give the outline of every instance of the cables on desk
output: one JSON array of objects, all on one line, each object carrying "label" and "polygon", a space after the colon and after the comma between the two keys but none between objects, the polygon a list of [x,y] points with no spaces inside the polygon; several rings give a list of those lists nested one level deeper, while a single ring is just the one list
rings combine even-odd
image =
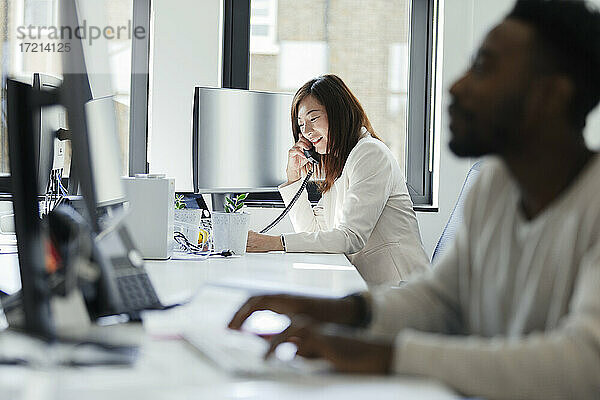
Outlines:
[{"label": "cables on desk", "polygon": [[182,233],[177,230],[174,234],[174,240],[179,244],[180,248],[186,252],[194,254],[203,254],[207,252],[200,246],[192,243]]},{"label": "cables on desk", "polygon": [[234,252],[229,250],[224,250],[220,252],[212,252],[204,250],[200,245],[194,244],[187,239],[183,233],[176,231],[178,232],[174,232],[174,237],[175,241],[179,244],[180,248],[187,253],[202,256],[217,256],[228,257],[234,255]]}]

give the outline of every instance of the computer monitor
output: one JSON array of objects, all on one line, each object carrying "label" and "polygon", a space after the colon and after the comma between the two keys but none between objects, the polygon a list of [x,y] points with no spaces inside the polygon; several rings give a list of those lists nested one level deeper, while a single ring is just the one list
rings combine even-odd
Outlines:
[{"label": "computer monitor", "polygon": [[293,144],[293,140],[290,116],[293,94],[232,89],[196,87],[194,95],[193,128],[193,170],[194,192],[199,193],[221,193],[277,191],[277,187],[286,180],[285,171],[288,151]]},{"label": "computer monitor", "polygon": [[54,337],[54,327],[50,307],[51,292],[46,279],[45,247],[47,242],[47,233],[42,229],[39,214],[38,194],[39,189],[38,164],[36,157],[36,128],[35,121],[41,107],[58,103],[58,95],[56,91],[46,91],[34,90],[31,85],[14,80],[8,79],[6,83],[7,97],[7,125],[8,131],[11,177],[11,186],[21,281],[22,285],[22,299],[24,319],[24,328],[27,332],[47,338]]},{"label": "computer monitor", "polygon": [[[116,117],[105,99],[93,99],[84,54],[82,41],[75,37],[70,39],[71,51],[63,56],[63,82],[59,90],[53,86],[43,90],[36,90],[31,85],[7,79],[7,110],[11,176],[20,273],[21,278],[24,328],[27,332],[47,338],[55,337],[55,327],[51,310],[52,293],[47,279],[46,248],[48,241],[48,233],[42,226],[39,215],[38,194],[41,179],[38,148],[44,147],[39,138],[40,124],[52,130],[50,122],[44,124],[44,118],[36,124],[36,116],[52,107],[62,104],[66,109],[73,142],[74,164],[86,205],[92,230],[96,236],[95,243],[101,242],[99,236],[107,231],[106,221],[111,218],[101,218],[102,214],[113,207],[123,208],[125,197],[118,171],[119,162],[113,161],[120,153],[116,144]],[[61,6],[61,24],[75,30],[79,25],[77,0],[63,0]],[[96,259],[102,262],[102,277],[106,282],[106,275],[112,272],[104,254],[97,254]],[[108,51],[103,45],[95,42],[96,59],[107,61]],[[109,310],[117,310],[115,296],[102,299]],[[98,7],[99,2],[84,2],[89,7]],[[114,231],[122,238],[123,231],[113,225]],[[123,253],[127,256],[132,250],[124,245]],[[103,9],[86,11],[101,13]],[[94,251],[102,253],[101,247]],[[41,78],[39,83],[40,89],[43,84]],[[111,237],[109,232],[104,237]],[[115,213],[108,212],[109,217]]]},{"label": "computer monitor", "polygon": [[[38,176],[38,195],[44,195],[47,191],[48,185],[52,171],[62,170],[65,165],[65,152],[66,146],[64,141],[61,141],[56,138],[56,132],[60,129],[67,129],[65,108],[60,105],[53,105],[33,110],[32,120],[33,138],[33,148]],[[11,79],[25,84],[31,86],[35,90],[51,91],[60,88],[62,81],[60,78],[41,73],[35,73],[27,77],[23,76]],[[7,193],[11,193],[11,179],[10,174],[6,174],[7,182],[7,186],[0,190]],[[7,104],[12,99],[6,98]]]},{"label": "computer monitor", "polygon": [[[70,41],[71,50],[63,55],[63,72],[62,101],[68,112],[69,126],[72,133],[72,144],[73,148],[72,171],[76,174],[94,232],[100,233],[103,229],[101,215],[114,206],[120,207],[124,204],[126,197],[120,175],[120,149],[118,144],[116,116],[112,98],[106,94],[112,92],[107,43],[103,40],[98,40],[91,43],[73,37]],[[61,26],[71,26],[73,33],[79,25],[79,21],[92,23],[92,18],[98,18],[96,25],[101,26],[107,25],[101,20],[105,13],[102,2],[88,1],[65,0],[61,10]]]}]

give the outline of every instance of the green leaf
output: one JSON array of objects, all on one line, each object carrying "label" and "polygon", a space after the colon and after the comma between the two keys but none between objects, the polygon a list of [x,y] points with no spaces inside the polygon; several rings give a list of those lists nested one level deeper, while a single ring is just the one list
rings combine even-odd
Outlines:
[{"label": "green leaf", "polygon": [[237,196],[237,201],[242,201],[246,199],[248,195],[248,193],[244,193],[246,194],[241,194]]},{"label": "green leaf", "polygon": [[174,205],[175,209],[185,209],[186,207],[185,203],[184,202],[184,195],[177,195],[175,196]]}]

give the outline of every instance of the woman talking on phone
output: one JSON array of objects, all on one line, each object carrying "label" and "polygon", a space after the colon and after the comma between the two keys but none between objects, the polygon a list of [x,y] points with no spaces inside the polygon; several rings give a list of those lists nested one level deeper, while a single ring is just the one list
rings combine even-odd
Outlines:
[{"label": "woman talking on phone", "polygon": [[[425,270],[430,263],[421,242],[418,224],[402,171],[390,150],[376,135],[360,103],[337,75],[323,75],[304,84],[295,94],[291,109],[292,127],[295,144],[288,152],[287,181],[278,188],[287,206],[301,186],[305,175],[314,167],[322,197],[314,209],[310,204],[305,190],[290,211],[290,217],[296,233],[275,236],[249,232],[247,248],[248,252],[262,252],[280,250],[291,252],[344,253],[369,285],[396,284],[406,279],[414,272]],[[318,164],[311,163],[303,150],[313,150],[320,155]]]}]

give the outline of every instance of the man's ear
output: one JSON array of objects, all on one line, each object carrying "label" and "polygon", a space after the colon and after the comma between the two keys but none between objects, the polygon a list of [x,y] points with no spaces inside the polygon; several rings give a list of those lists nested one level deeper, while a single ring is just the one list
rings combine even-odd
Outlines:
[{"label": "man's ear", "polygon": [[540,79],[539,95],[543,108],[548,113],[555,116],[560,115],[567,115],[570,105],[572,101],[575,89],[572,79],[564,75],[554,74]]}]

